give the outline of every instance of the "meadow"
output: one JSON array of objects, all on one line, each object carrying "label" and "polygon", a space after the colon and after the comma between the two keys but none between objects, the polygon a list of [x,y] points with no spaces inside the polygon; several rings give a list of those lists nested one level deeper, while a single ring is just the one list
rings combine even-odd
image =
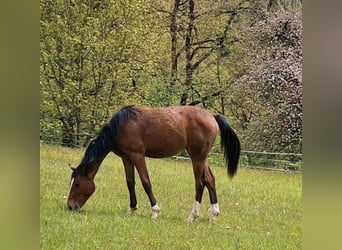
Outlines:
[{"label": "meadow", "polygon": [[240,165],[237,175],[231,181],[227,176],[226,167],[219,167],[218,159],[211,159],[213,173],[216,178],[216,185],[221,213],[216,222],[210,224],[208,208],[210,208],[208,193],[205,189],[202,202],[200,217],[191,224],[186,223],[186,219],[191,210],[195,195],[193,174],[190,162],[186,160],[162,159],[146,159],[154,192],[161,209],[157,220],[150,220],[151,211],[148,199],[137,176],[137,189],[138,209],[133,216],[126,216],[129,202],[123,167],[121,159],[113,154],[109,154],[102,164],[95,180],[96,190],[81,210],[76,212],[66,210],[66,198],[68,194],[71,171],[67,164],[78,165],[83,155],[85,149],[73,149],[56,146],[40,144],[40,249],[47,249],[301,249],[302,229],[302,174],[295,174],[269,171],[253,170]]}]

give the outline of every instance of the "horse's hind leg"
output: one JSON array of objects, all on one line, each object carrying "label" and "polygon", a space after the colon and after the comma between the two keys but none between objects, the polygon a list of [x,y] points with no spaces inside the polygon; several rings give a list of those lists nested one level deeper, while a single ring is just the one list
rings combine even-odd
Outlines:
[{"label": "horse's hind leg", "polygon": [[204,187],[203,173],[204,165],[202,161],[194,161],[192,162],[195,181],[195,189],[196,191],[195,200],[192,211],[187,219],[188,222],[191,223],[198,217],[199,217],[200,209],[200,205],[202,198]]},{"label": "horse's hind leg", "polygon": [[211,205],[211,210],[210,208],[211,214],[210,221],[215,221],[217,217],[220,213],[217,197],[215,183],[215,178],[211,170],[208,165],[207,166],[204,171],[204,183],[208,190],[209,194],[210,201]]},{"label": "horse's hind leg", "polygon": [[187,220],[187,221],[191,223],[199,216],[200,208],[200,204],[202,199],[204,187],[205,185],[208,189],[211,206],[210,212],[211,211],[210,221],[215,221],[217,217],[220,213],[217,197],[215,183],[215,178],[210,169],[208,165],[208,160],[206,159],[202,161],[193,161],[193,168],[195,179],[196,194],[195,198],[195,202],[192,210]]},{"label": "horse's hind leg", "polygon": [[130,201],[130,207],[127,213],[127,215],[132,215],[135,211],[137,208],[137,202],[135,190],[135,184],[134,167],[133,163],[130,160],[123,158],[122,159],[124,166],[126,178],[126,181],[129,193]]}]

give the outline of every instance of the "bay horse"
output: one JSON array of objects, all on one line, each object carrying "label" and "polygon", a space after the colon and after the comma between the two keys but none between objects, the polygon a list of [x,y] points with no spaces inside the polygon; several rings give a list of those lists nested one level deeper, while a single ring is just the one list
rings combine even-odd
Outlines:
[{"label": "bay horse", "polygon": [[193,106],[179,106],[159,108],[143,108],[132,105],[124,107],[116,113],[106,125],[101,129],[96,138],[90,142],[78,167],[72,169],[69,195],[67,201],[67,208],[71,210],[80,209],[85,203],[95,190],[94,178],[102,162],[110,151],[122,158],[130,200],[128,214],[133,214],[137,207],[137,200],[135,190],[135,168],[140,178],[143,187],[149,199],[152,210],[152,219],[156,219],[160,210],[154,195],[146,166],[145,157],[160,158],[173,156],[185,148],[191,159],[195,181],[195,201],[187,222],[193,222],[199,215],[204,186],[208,189],[211,206],[211,212],[210,221],[214,221],[220,213],[215,185],[215,178],[208,164],[208,155],[220,129],[221,145],[227,165],[227,173],[231,178],[236,174],[240,155],[240,140],[223,115],[213,115],[201,108]]}]

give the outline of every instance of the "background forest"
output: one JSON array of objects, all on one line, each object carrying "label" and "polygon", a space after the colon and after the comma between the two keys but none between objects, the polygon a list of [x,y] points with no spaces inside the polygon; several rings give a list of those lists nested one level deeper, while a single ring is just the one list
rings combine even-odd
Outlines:
[{"label": "background forest", "polygon": [[42,141],[57,142],[71,147],[86,146],[99,130],[117,110],[125,105],[134,104],[149,107],[157,107],[173,105],[199,105],[214,113],[224,114],[235,129],[241,139],[243,149],[248,150],[295,153],[302,153],[302,0],[214,0],[170,0],[164,1],[138,0],[134,1],[124,0],[40,0],[40,136]]}]

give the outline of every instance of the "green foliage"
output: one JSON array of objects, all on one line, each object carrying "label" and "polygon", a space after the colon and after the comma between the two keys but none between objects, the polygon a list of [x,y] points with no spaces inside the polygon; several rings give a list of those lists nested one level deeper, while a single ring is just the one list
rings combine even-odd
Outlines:
[{"label": "green foliage", "polygon": [[[57,127],[62,131],[62,141],[69,145],[80,145],[82,141],[89,142],[89,134],[84,138],[79,138],[82,130],[91,135],[102,126],[115,109],[121,106],[124,100],[140,104],[135,100],[139,97],[129,94],[129,80],[137,71],[142,75],[150,73],[154,64],[151,58],[144,56],[148,46],[151,53],[153,49],[150,43],[145,30],[148,17],[149,1],[135,1],[133,5],[130,1],[98,1],[94,2],[84,1],[59,1],[40,1],[41,11],[41,119],[42,127],[50,126]],[[43,134],[43,138],[49,138],[53,135],[48,131]]]},{"label": "green foliage", "polygon": [[178,97],[180,96],[182,87],[178,84],[177,86],[173,85],[173,86],[170,85],[168,79],[158,78],[154,78],[145,83],[146,87],[149,91],[146,97],[146,100],[149,105],[149,106],[156,107],[163,107],[177,105],[179,100]]},{"label": "green foliage", "polygon": [[40,113],[41,140],[53,141],[70,146],[85,146],[115,111],[125,105],[133,104],[154,107],[177,105],[181,103],[200,105],[214,113],[225,114],[241,139],[243,148],[248,150],[289,152],[300,153],[302,141],[302,117],[301,52],[302,48],[301,1],[204,1],[200,0],[184,1],[177,0],[159,1],[142,0],[136,1],[116,1],[112,0],[96,1],[74,0],[70,1],[60,0],[53,1],[41,0],[40,41]]},{"label": "green foliage", "polygon": [[155,195],[161,208],[158,219],[154,221],[150,220],[151,211],[148,199],[138,179],[136,189],[137,189],[138,209],[132,217],[125,216],[129,203],[122,162],[117,156],[109,155],[104,161],[95,179],[97,189],[93,195],[79,212],[71,212],[65,209],[71,172],[68,163],[78,164],[85,150],[80,150],[42,144],[40,152],[40,249],[302,249],[302,232],[301,228],[302,214],[302,187],[301,175],[259,171],[242,168],[231,182],[227,176],[226,169],[213,166],[212,170],[216,178],[216,184],[221,213],[215,223],[209,223],[209,202],[207,190],[204,193],[200,216],[193,224],[187,224],[186,219],[191,210],[195,193],[192,168],[189,161],[160,160],[148,159],[147,163]]}]

